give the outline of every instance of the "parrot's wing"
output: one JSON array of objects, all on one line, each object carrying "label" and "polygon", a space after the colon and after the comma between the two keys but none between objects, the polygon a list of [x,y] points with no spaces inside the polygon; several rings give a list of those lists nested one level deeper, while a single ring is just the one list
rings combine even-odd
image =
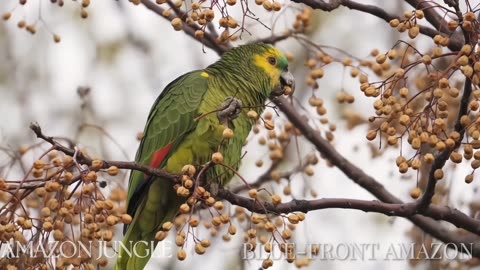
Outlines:
[{"label": "parrot's wing", "polygon": [[[206,92],[208,87],[206,78],[201,75],[202,71],[194,71],[181,76],[166,86],[163,92],[157,99],[151,109],[144,132],[144,135],[137,152],[135,160],[140,164],[159,168],[173,151],[177,143],[182,141],[186,134],[195,129],[198,122],[194,120],[199,114],[198,110],[203,97]],[[130,176],[127,205],[127,212],[133,217],[139,200],[143,195],[147,180],[144,172],[132,171]]]}]

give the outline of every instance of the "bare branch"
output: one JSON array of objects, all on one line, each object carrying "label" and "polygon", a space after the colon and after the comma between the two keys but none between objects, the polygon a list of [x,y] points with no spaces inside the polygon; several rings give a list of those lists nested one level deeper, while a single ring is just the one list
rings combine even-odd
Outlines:
[{"label": "bare branch", "polygon": [[262,38],[252,41],[252,43],[262,43],[271,44],[275,44],[279,42],[287,39],[291,37],[292,35],[292,33],[291,32],[287,32],[279,35],[273,35],[269,37]]}]

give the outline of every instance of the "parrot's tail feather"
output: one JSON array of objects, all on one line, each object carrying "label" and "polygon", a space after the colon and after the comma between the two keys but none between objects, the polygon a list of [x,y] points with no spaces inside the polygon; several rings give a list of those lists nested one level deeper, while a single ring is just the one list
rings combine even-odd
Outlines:
[{"label": "parrot's tail feather", "polygon": [[134,215],[132,222],[128,227],[122,244],[119,248],[119,253],[115,269],[118,270],[142,270],[149,261],[157,243],[155,239],[155,235],[164,222],[171,221],[175,216],[179,207],[185,200],[177,196],[173,189],[173,184],[167,180],[155,178],[149,180],[152,182],[148,187],[148,191],[145,190],[144,195],[138,198],[137,208]]},{"label": "parrot's tail feather", "polygon": [[[144,194],[147,194],[150,186],[155,180],[154,176],[149,176],[146,181],[137,188],[134,193],[131,200],[128,203],[127,210],[127,214],[128,214],[133,217],[137,216],[136,215],[137,209],[142,209],[143,207],[142,203],[144,202],[145,198]],[[123,230],[123,234],[126,236],[128,230],[129,224],[125,224]],[[135,224],[133,220],[130,224]]]}]

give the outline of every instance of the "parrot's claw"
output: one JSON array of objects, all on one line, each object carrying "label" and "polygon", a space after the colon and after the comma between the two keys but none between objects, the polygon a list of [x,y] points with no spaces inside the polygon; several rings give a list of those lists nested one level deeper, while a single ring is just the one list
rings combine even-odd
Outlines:
[{"label": "parrot's claw", "polygon": [[234,97],[227,97],[223,103],[221,105],[217,114],[218,119],[221,124],[226,126],[229,127],[233,126],[232,121],[237,118],[240,114],[243,106],[241,100],[238,99]]},{"label": "parrot's claw", "polygon": [[219,185],[220,184],[216,182],[212,182],[211,184],[210,182],[209,192],[210,192],[212,196],[216,197],[220,188]]}]

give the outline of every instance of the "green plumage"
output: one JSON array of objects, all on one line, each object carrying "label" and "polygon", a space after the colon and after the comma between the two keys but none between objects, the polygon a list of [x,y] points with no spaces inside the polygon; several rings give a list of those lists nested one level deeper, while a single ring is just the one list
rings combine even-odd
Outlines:
[{"label": "green plumage", "polygon": [[[251,109],[261,113],[266,100],[275,88],[281,87],[279,75],[287,69],[286,58],[276,49],[270,45],[254,44],[237,47],[227,52],[220,60],[203,70],[194,71],[181,76],[167,86],[152,107],[136,157],[136,162],[145,165],[155,165],[172,173],[180,173],[183,166],[187,164],[198,166],[207,163],[213,153],[220,149],[224,157],[224,163],[237,170],[242,154],[242,148],[254,122],[246,116],[246,112]],[[150,177],[141,172],[136,171],[131,174],[129,186],[127,212],[134,218],[126,231],[124,241],[126,248],[140,241],[153,242],[156,233],[164,222],[172,220],[185,199],[177,196],[172,185],[168,180]],[[220,124],[217,114],[212,112],[218,110],[228,96],[241,100],[245,109],[233,122],[235,136],[230,140],[222,142],[222,133],[225,127]],[[135,254],[145,254],[146,249],[153,250],[151,245],[138,245],[131,256],[121,248],[115,269],[143,269],[150,257],[141,258]],[[233,172],[222,166],[216,166],[207,172],[207,179],[225,185],[233,176]],[[156,152],[170,146],[164,159],[159,164]],[[210,113],[196,122],[195,118],[206,113]],[[277,60],[273,64],[271,57]]]}]

